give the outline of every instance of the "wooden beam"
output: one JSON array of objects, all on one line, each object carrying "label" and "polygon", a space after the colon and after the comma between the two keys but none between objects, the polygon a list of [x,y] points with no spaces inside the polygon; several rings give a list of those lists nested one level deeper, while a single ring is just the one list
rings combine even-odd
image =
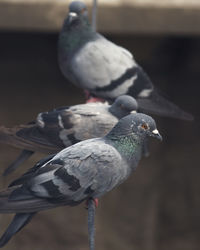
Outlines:
[{"label": "wooden beam", "polygon": [[[145,34],[149,33],[154,34],[183,34],[196,35],[200,34],[200,0],[98,0],[99,4],[98,15],[98,28],[101,32],[116,33],[132,33]],[[31,31],[54,32],[59,31],[65,16],[68,11],[69,0],[0,0],[0,30],[19,31]],[[86,3],[88,4],[89,10],[91,10],[92,0],[87,0]]]}]

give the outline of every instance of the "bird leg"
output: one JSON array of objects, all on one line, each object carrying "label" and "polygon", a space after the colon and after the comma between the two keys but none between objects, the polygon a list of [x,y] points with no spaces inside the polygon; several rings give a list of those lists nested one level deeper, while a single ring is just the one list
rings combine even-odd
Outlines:
[{"label": "bird leg", "polygon": [[86,103],[90,103],[99,102],[103,102],[101,103],[105,102],[105,100],[101,98],[95,97],[89,97],[91,98],[87,99]]},{"label": "bird leg", "polygon": [[86,103],[102,102],[104,103],[106,101],[104,99],[97,97],[93,97],[90,93],[89,91],[85,90],[84,91],[86,98]]},{"label": "bird leg", "polygon": [[86,202],[86,209],[88,209],[90,199],[91,200],[94,202],[96,208],[97,208],[99,203],[98,198],[89,198]]},{"label": "bird leg", "polygon": [[98,198],[93,198],[93,202],[95,203],[95,206],[97,209],[99,202]]},{"label": "bird leg", "polygon": [[90,250],[94,250],[95,248],[95,210],[98,205],[98,199],[89,198],[87,201],[88,211],[88,228],[89,240],[89,244]]}]

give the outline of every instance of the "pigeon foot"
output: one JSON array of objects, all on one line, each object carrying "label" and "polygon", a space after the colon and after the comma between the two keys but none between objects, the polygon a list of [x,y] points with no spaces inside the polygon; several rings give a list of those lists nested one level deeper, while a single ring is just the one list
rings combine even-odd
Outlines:
[{"label": "pigeon foot", "polygon": [[88,90],[84,90],[84,91],[86,98],[86,103],[102,102],[104,102],[106,101],[102,98],[97,97],[93,97]]},{"label": "pigeon foot", "polygon": [[99,203],[99,202],[98,198],[89,198],[86,202],[86,207],[84,208],[88,209],[89,200],[92,200],[94,202],[96,209],[98,207]]}]

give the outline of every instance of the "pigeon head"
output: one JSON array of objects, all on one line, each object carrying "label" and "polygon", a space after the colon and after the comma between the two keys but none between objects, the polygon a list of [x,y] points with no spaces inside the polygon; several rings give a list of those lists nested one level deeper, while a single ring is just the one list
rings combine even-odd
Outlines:
[{"label": "pigeon head", "polygon": [[120,120],[116,125],[109,133],[107,136],[112,139],[112,138],[125,137],[131,137],[135,140],[139,140],[143,141],[146,137],[154,137],[162,141],[162,137],[159,133],[156,127],[156,124],[153,118],[149,116],[142,113],[134,113],[136,114],[131,114],[121,119]]},{"label": "pigeon head", "polygon": [[83,15],[87,16],[87,7],[84,2],[78,1],[74,1],[70,3],[69,8],[69,13],[76,13],[78,15]]},{"label": "pigeon head", "polygon": [[[87,10],[86,6],[83,2],[79,1],[73,1],[69,6],[69,12],[67,16],[64,21],[61,31],[59,35],[58,46],[58,52],[59,64],[64,75],[66,75],[66,64],[65,66],[66,60],[69,63],[68,61],[83,45],[92,39],[96,36],[96,35],[95,31],[94,33],[88,19]],[[73,76],[70,69],[67,74],[72,76],[73,78]]]},{"label": "pigeon head", "polygon": [[137,101],[132,97],[128,95],[123,95],[119,96],[111,106],[110,105],[109,111],[115,116],[119,119],[120,119],[125,116],[130,114],[132,112],[136,113],[135,112],[137,111],[138,107]]},{"label": "pigeon head", "polygon": [[69,11],[68,15],[67,20],[68,25],[73,25],[71,26],[77,25],[83,20],[88,21],[88,13],[87,8],[84,2],[78,1],[73,1],[69,6]]}]

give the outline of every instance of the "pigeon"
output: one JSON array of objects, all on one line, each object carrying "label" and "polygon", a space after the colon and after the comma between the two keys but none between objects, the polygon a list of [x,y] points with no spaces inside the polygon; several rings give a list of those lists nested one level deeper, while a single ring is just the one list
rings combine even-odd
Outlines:
[{"label": "pigeon", "polygon": [[23,149],[17,160],[13,163],[5,170],[4,175],[8,174],[14,170],[27,159],[36,151],[48,154],[56,153],[62,149],[80,141],[92,138],[104,136],[118,121],[121,118],[131,113],[136,111],[138,107],[137,102],[135,99],[127,95],[119,96],[112,105],[105,103],[92,103],[75,105],[70,107],[63,107],[55,109],[52,111],[40,113],[37,117],[35,121],[27,125],[22,125],[12,128],[0,127],[0,142],[8,144]]},{"label": "pigeon", "polygon": [[136,168],[141,158],[144,139],[151,136],[161,140],[162,138],[157,129],[156,124],[153,118],[140,112],[123,117],[108,134],[103,137],[89,139],[78,143],[64,149],[54,156],[50,156],[40,161],[26,173],[11,183],[5,191],[0,192],[0,213],[16,213],[11,223],[0,239],[0,247],[3,247],[11,238],[15,234],[21,230],[34,216],[39,211],[67,205],[74,206],[90,199],[98,199],[105,194],[125,181]]},{"label": "pigeon", "polygon": [[83,89],[93,97],[102,98],[108,101],[114,101],[118,96],[126,94],[132,96],[137,99],[140,112],[154,114],[162,116],[187,120],[193,120],[193,116],[190,114],[184,111],[161,95],[142,68],[138,65],[133,56],[128,50],[113,43],[97,32],[92,28],[88,20],[87,9],[86,5],[82,2],[78,1],[73,1],[69,6],[69,12],[59,35],[58,44],[58,62],[60,69],[63,74],[70,82]]}]

